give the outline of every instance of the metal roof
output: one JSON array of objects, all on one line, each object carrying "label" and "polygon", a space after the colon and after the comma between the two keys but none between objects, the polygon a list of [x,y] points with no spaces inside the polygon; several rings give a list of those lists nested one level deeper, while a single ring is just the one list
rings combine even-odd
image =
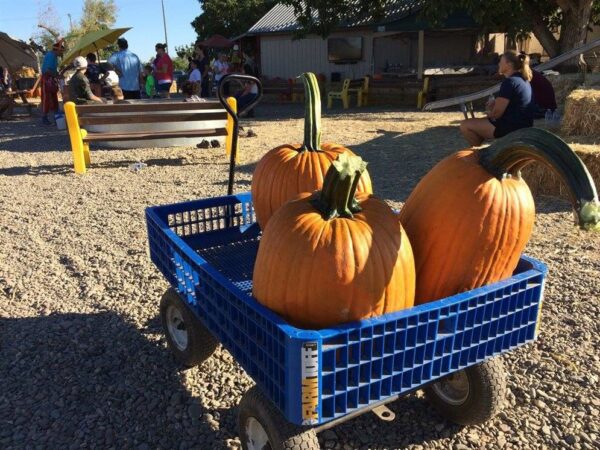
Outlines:
[{"label": "metal roof", "polygon": [[[385,6],[384,14],[382,19],[376,20],[369,14],[360,16],[348,17],[339,25],[343,28],[348,28],[386,23],[399,20],[412,14],[420,10],[424,0],[389,0]],[[296,20],[293,7],[278,3],[255,24],[250,29],[246,34],[253,34],[280,33],[293,32],[299,29],[299,25]],[[318,20],[318,14],[314,10],[313,17]]]}]

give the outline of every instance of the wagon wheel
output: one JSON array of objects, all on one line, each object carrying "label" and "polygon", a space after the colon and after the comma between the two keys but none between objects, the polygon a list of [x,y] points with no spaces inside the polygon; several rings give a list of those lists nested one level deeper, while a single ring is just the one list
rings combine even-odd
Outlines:
[{"label": "wagon wheel", "polygon": [[200,364],[211,356],[219,343],[194,314],[173,288],[169,288],[163,295],[160,304],[160,317],[169,348],[179,362],[186,367],[193,367]]},{"label": "wagon wheel", "polygon": [[243,450],[316,450],[320,449],[317,436],[313,429],[290,424],[264,395],[256,385],[243,395],[239,406],[238,425],[238,430],[242,444]]},{"label": "wagon wheel", "polygon": [[427,386],[424,390],[427,398],[441,414],[449,420],[462,425],[471,425],[484,423],[496,415],[502,408],[506,392],[506,383],[503,365],[501,359],[493,358],[479,364],[451,374]]}]

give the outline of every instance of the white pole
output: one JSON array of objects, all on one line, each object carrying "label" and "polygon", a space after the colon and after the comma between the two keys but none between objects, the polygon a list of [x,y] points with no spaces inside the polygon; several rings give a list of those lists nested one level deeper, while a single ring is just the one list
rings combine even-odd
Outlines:
[{"label": "white pole", "polygon": [[163,20],[164,30],[165,40],[165,44],[167,48],[167,52],[168,50],[168,46],[167,31],[165,13],[164,4],[164,0],[161,0],[162,10]]}]

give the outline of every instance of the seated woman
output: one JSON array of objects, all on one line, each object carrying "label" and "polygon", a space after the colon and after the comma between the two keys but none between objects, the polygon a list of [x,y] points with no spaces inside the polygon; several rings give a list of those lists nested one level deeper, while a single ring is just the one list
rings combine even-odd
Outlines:
[{"label": "seated woman", "polygon": [[[238,111],[240,111],[253,102],[257,98],[258,94],[258,88],[255,82],[249,81],[244,82],[244,89],[240,93],[236,94],[237,103],[237,107]],[[244,74],[253,76],[252,68],[248,65],[244,65],[242,69],[242,73]],[[247,117],[254,117],[254,113],[253,109],[247,112]]]},{"label": "seated woman", "polygon": [[521,128],[532,127],[533,123],[534,106],[531,86],[529,82],[532,78],[532,72],[529,66],[529,57],[524,54],[519,54],[513,51],[503,53],[499,63],[499,73],[506,78],[501,85],[500,90],[496,98],[488,102],[486,110],[487,118],[475,118],[462,121],[460,125],[460,131],[471,146],[480,146],[486,140],[502,137],[511,132]]},{"label": "seated woman", "polygon": [[544,118],[547,110],[553,111],[557,109],[557,105],[553,86],[547,78],[541,73],[535,70],[533,70],[532,78],[530,82],[532,89],[533,97],[535,106],[534,113],[535,118]]}]

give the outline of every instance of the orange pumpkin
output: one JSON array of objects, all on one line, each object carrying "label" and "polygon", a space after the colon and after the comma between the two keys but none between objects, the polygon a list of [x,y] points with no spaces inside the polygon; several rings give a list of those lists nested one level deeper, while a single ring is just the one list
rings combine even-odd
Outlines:
[{"label": "orange pumpkin", "polygon": [[[253,175],[251,189],[254,207],[258,224],[263,230],[270,218],[276,210],[299,193],[310,192],[321,189],[325,174],[334,160],[342,153],[354,155],[350,149],[338,144],[321,144],[320,118],[321,110],[321,103],[318,83],[314,73],[304,73],[302,77],[305,87],[305,131],[303,144],[286,144],[273,149],[264,155],[257,165]],[[372,193],[371,179],[365,170],[358,186],[358,192]]]},{"label": "orange pumpkin", "polygon": [[411,245],[395,214],[385,202],[367,194],[355,194],[360,177],[366,165],[360,158],[343,153],[332,164],[327,172],[322,191],[314,193],[303,193],[280,208],[273,216],[263,232],[254,269],[253,282],[253,294],[259,302],[276,312],[292,324],[304,328],[322,328],[383,314],[414,306],[415,272]]},{"label": "orange pumpkin", "polygon": [[511,276],[532,233],[535,211],[533,198],[527,185],[520,175],[520,169],[534,161],[539,161],[551,168],[561,177],[570,190],[573,204],[578,213],[580,224],[587,228],[600,227],[600,210],[594,183],[582,161],[561,139],[544,130],[530,128],[517,131],[508,135],[482,150],[463,150],[449,156],[436,165],[418,184],[407,200],[400,214],[400,220],[408,235],[414,251],[417,281],[415,304],[420,304],[492,283]]}]

